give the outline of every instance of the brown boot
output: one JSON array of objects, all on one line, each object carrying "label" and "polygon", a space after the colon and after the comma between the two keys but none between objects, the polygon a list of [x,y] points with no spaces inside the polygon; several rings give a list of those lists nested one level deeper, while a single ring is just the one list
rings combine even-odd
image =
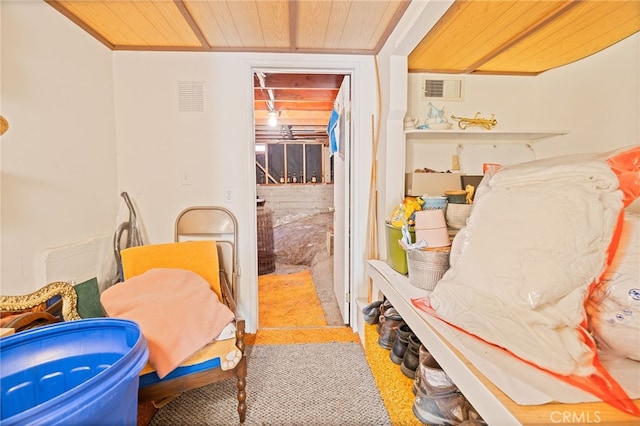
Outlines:
[{"label": "brown boot", "polygon": [[416,370],[417,370],[419,362],[419,350],[421,343],[419,339],[415,334],[411,333],[408,340],[408,345],[403,358],[401,366],[401,370],[408,378],[415,379]]},{"label": "brown boot", "polygon": [[385,349],[391,349],[396,337],[396,331],[399,326],[403,322],[402,318],[395,308],[392,307],[387,309],[381,317],[381,326],[380,335],[378,339],[378,344]]},{"label": "brown boot", "polygon": [[416,395],[418,389],[421,385],[421,378],[424,374],[424,369],[423,364],[425,361],[426,357],[430,355],[428,351],[425,346],[421,344],[419,350],[419,362],[418,367],[416,371],[415,378],[412,389],[414,395]]},{"label": "brown boot", "polygon": [[413,406],[414,415],[422,422],[426,424],[457,424],[464,420],[470,419],[470,405],[446,373],[432,356],[426,351],[415,374],[420,376],[416,390],[416,396]]},{"label": "brown boot", "polygon": [[392,306],[390,302],[385,298],[378,308],[377,334],[381,335],[382,324],[384,321],[384,314],[387,309],[392,308]]},{"label": "brown boot", "polygon": [[396,337],[390,352],[390,358],[394,363],[399,365],[402,363],[404,355],[408,346],[409,340],[409,336],[413,333],[409,326],[403,321],[398,327],[396,331]]}]

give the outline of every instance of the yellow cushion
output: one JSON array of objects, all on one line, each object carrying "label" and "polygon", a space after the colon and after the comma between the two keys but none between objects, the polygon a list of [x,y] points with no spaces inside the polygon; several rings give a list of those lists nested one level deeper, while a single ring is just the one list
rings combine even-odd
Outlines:
[{"label": "yellow cushion", "polygon": [[161,244],[137,246],[122,250],[121,254],[124,280],[128,279],[146,272],[150,269],[159,268],[176,268],[189,270],[200,275],[210,284],[211,288],[218,296],[219,300],[223,300],[220,288],[218,255],[216,242],[211,240],[203,240],[201,241],[189,241]]}]

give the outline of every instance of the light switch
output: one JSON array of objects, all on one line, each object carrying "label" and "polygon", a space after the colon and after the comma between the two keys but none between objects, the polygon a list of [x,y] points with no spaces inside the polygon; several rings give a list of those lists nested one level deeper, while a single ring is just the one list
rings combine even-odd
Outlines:
[{"label": "light switch", "polygon": [[460,170],[460,167],[458,155],[452,155],[452,157],[451,162],[452,160],[451,166],[451,170],[457,171]]},{"label": "light switch", "polygon": [[191,185],[191,178],[190,174],[186,171],[182,171],[180,177],[181,185]]}]

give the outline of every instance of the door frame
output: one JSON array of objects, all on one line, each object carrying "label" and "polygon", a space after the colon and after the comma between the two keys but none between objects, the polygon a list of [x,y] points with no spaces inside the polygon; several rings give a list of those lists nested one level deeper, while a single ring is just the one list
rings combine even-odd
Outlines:
[{"label": "door frame", "polygon": [[[251,127],[252,131],[251,155],[250,160],[254,167],[250,170],[255,170],[255,121],[253,105],[253,76],[255,72],[276,73],[326,74],[348,75],[351,81],[350,90],[352,116],[356,105],[356,99],[354,95],[354,82],[357,66],[352,67],[336,66],[313,66],[307,67],[278,65],[254,64],[249,64],[249,77],[248,81],[251,85],[251,116],[252,122]],[[356,305],[357,288],[353,278],[354,265],[353,242],[353,185],[346,182],[349,202],[348,214],[345,221],[350,243],[349,247],[344,248],[349,257],[348,268],[348,281],[345,285],[349,295],[349,316],[346,320],[352,328],[357,326]],[[256,284],[252,289],[250,297],[250,304],[256,330],[259,328],[257,275],[257,265],[256,268]],[[350,176],[353,176],[354,161],[350,161],[353,157],[353,137],[354,131],[352,126],[350,130],[352,141],[349,147],[350,151],[348,167]],[[252,211],[249,217],[253,219],[254,227],[257,222],[257,206],[253,203]],[[257,186],[255,171],[249,180],[253,187],[254,199]],[[253,245],[257,254],[257,233],[253,232]],[[334,244],[340,239],[334,234]],[[343,237],[340,241],[344,241]]]}]

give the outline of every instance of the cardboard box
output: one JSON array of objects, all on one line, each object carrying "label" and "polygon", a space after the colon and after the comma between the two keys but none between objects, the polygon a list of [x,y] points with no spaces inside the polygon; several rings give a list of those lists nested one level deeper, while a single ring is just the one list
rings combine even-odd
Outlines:
[{"label": "cardboard box", "polygon": [[405,195],[410,196],[418,196],[427,195],[438,196],[443,195],[444,191],[449,190],[463,189],[461,185],[460,173],[405,173]]}]

